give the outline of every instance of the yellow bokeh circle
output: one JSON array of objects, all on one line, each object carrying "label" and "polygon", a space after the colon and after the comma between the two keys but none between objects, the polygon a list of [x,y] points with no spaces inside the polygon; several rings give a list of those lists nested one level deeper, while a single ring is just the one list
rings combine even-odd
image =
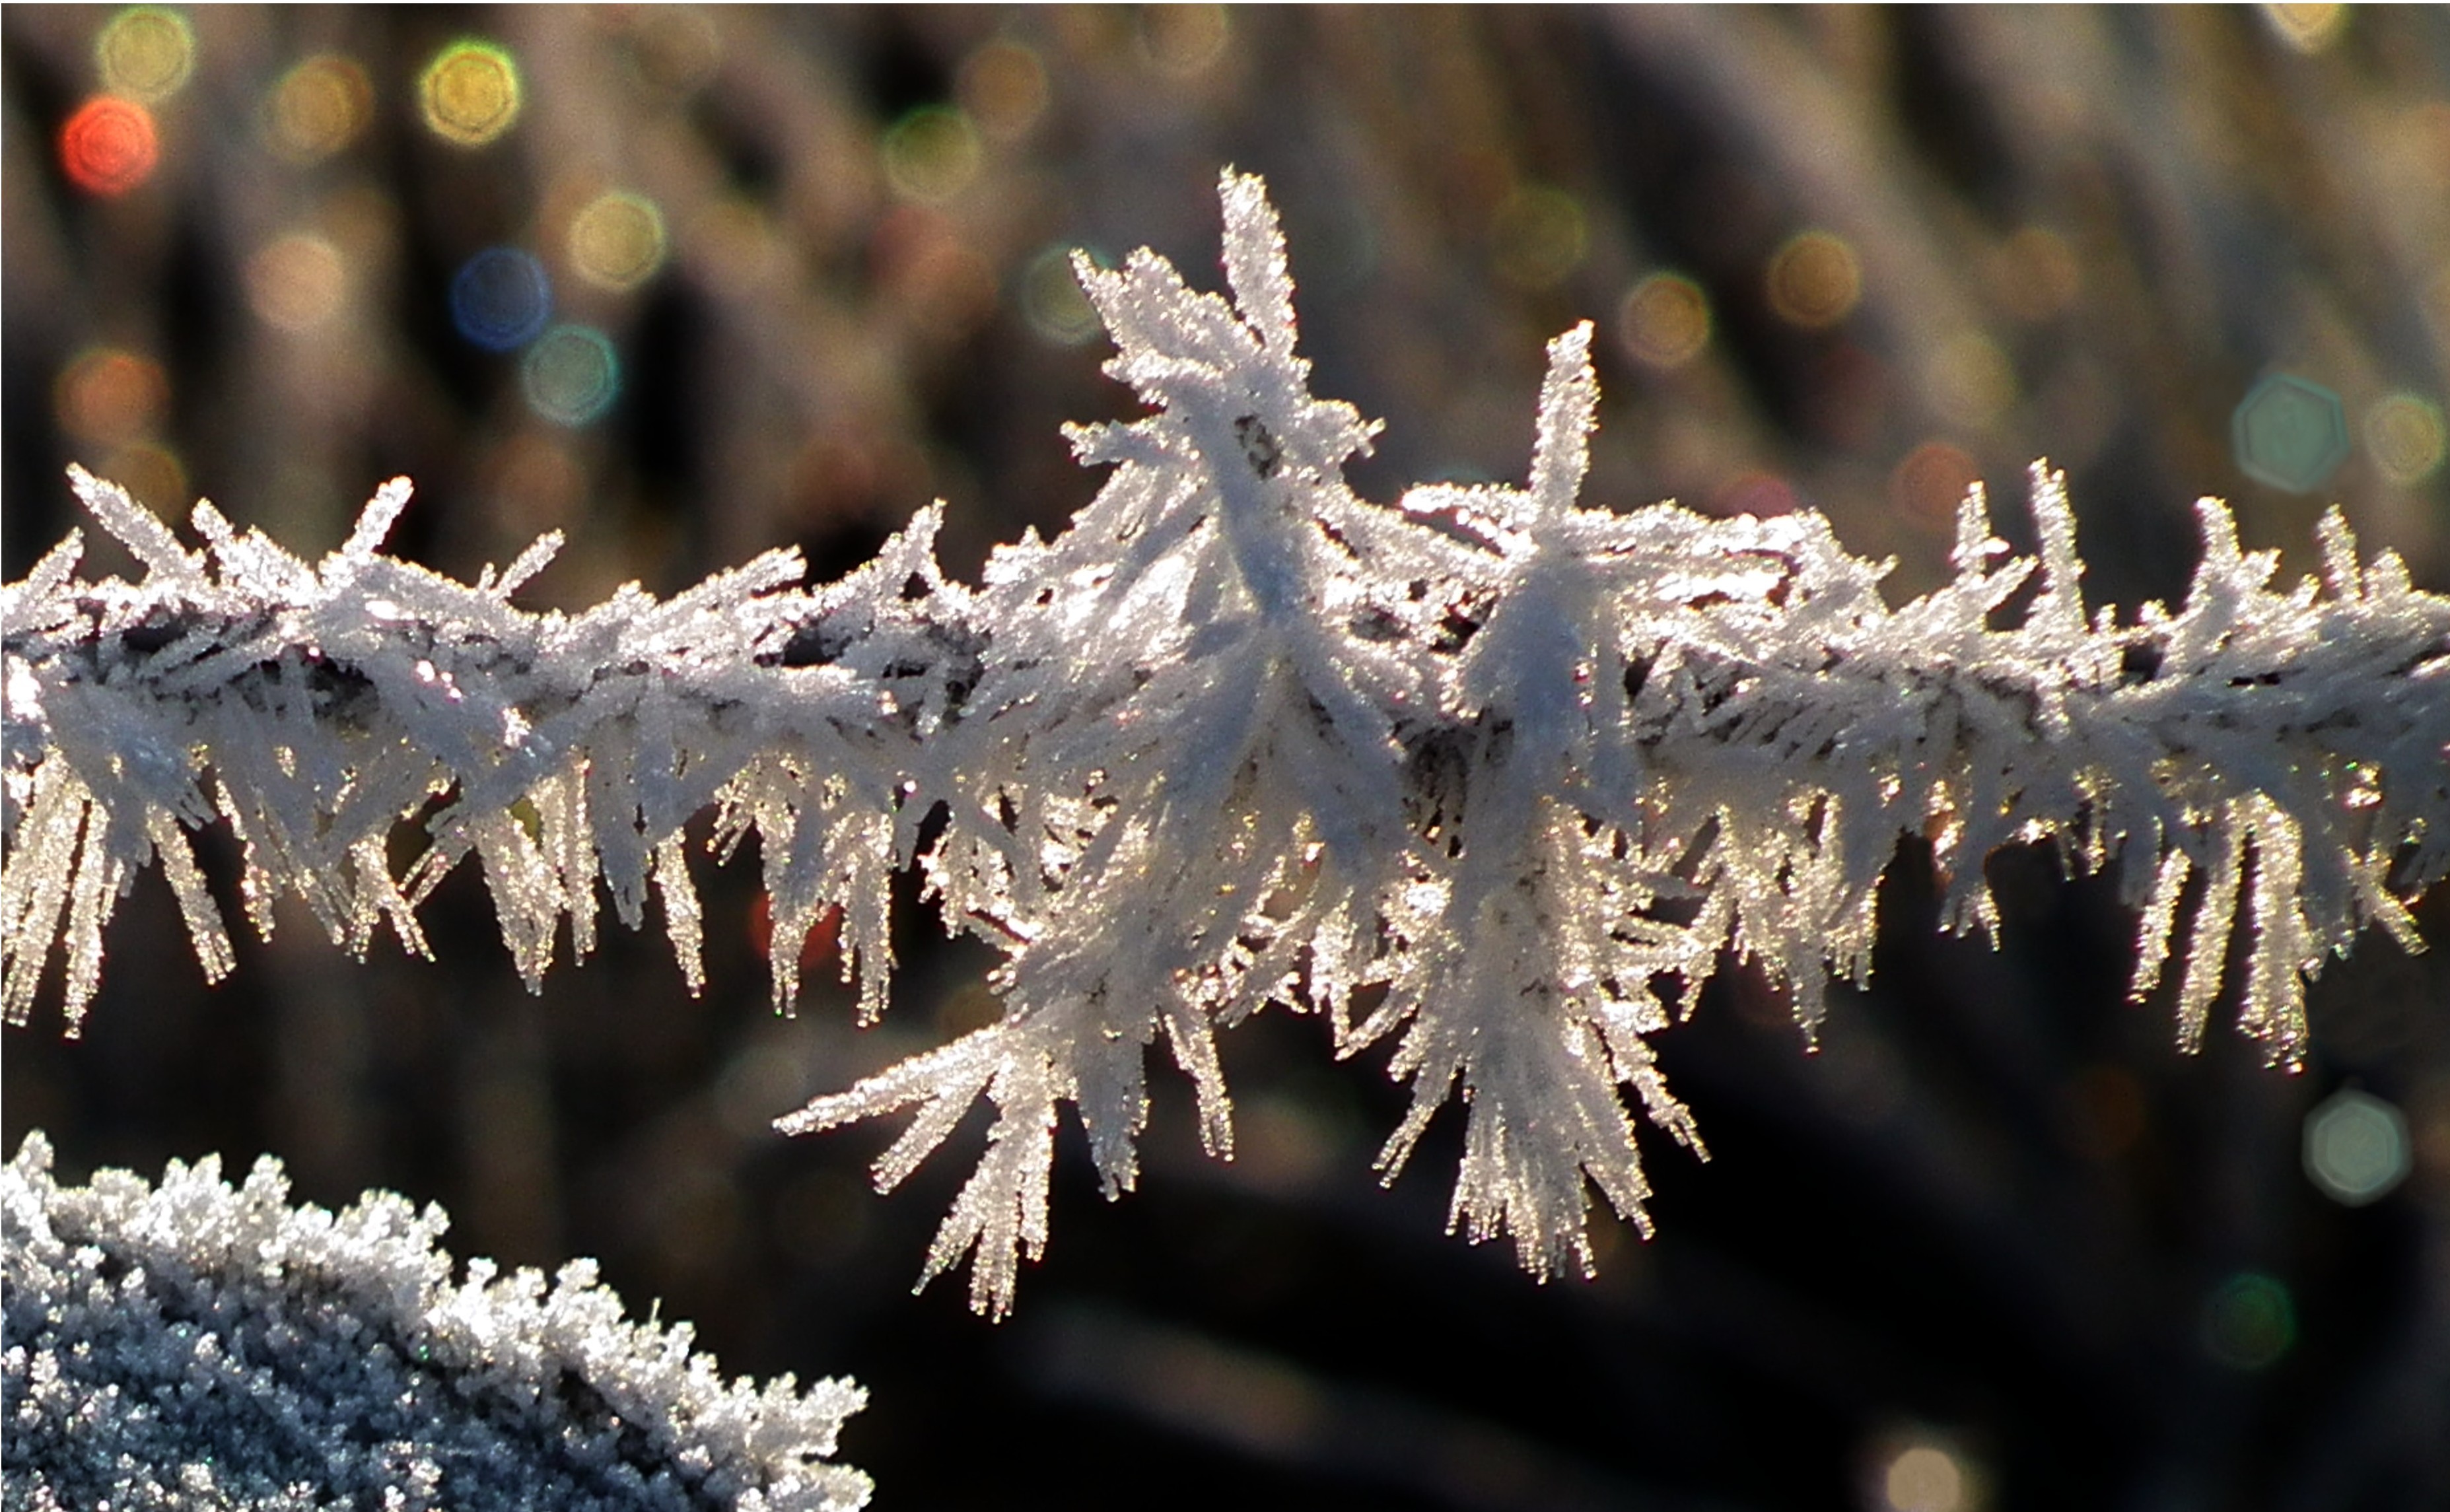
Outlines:
[{"label": "yellow bokeh circle", "polygon": [[1619,330],[1624,343],[1637,359],[1653,367],[1673,370],[1697,357],[1709,342],[1712,326],[1710,307],[1704,291],[1690,277],[1662,271],[1644,278],[1628,292],[1619,309]]},{"label": "yellow bokeh circle", "polygon": [[419,79],[419,103],[426,126],[446,141],[461,146],[481,146],[497,139],[515,124],[521,107],[521,87],[515,64],[506,49],[479,40],[462,39],[441,49]]},{"label": "yellow bokeh circle", "polygon": [[2368,451],[2381,472],[2395,485],[2409,486],[2422,482],[2440,469],[2450,453],[2450,429],[2440,407],[2419,395],[2399,392],[2378,401],[2364,414],[2363,428]]},{"label": "yellow bokeh circle", "polygon": [[1770,304],[1781,319],[1808,330],[1831,326],[1852,312],[1862,296],[1862,272],[1857,253],[1847,241],[1830,232],[1815,229],[1799,233],[1781,246],[1770,261],[1767,282]]},{"label": "yellow bokeh circle", "polygon": [[569,259],[574,271],[585,281],[612,290],[631,290],[655,275],[665,262],[669,244],[664,218],[654,203],[636,193],[614,191],[598,196],[578,211],[570,227],[567,243]]},{"label": "yellow bokeh circle", "polygon": [[350,58],[320,54],[299,62],[283,75],[266,99],[262,123],[266,143],[276,155],[301,165],[323,160],[348,146],[372,121],[373,90],[364,69]]},{"label": "yellow bokeh circle", "polygon": [[153,105],[168,98],[186,84],[194,69],[196,42],[192,26],[185,15],[165,8],[139,5],[121,11],[98,33],[94,47],[95,64],[107,91]]}]

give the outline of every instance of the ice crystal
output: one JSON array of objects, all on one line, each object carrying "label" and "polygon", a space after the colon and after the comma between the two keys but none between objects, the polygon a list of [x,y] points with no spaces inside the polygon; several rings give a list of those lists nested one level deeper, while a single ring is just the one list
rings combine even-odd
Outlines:
[{"label": "ice crystal", "polygon": [[7,1223],[5,1329],[0,1357],[11,1506],[150,1508],[569,1509],[735,1508],[742,1512],[848,1512],[868,1499],[867,1477],[829,1460],[842,1423],[865,1398],[848,1382],[723,1381],[711,1358],[692,1351],[690,1328],[630,1323],[589,1260],[567,1264],[550,1284],[535,1270],[498,1277],[491,1261],[471,1260],[460,1281],[436,1242],[448,1222],[440,1208],[377,1192],[338,1213],[288,1204],[280,1163],[265,1156],[237,1189],[221,1180],[219,1157],[169,1165],[158,1188],[125,1171],[99,1171],[85,1188],[57,1185],[48,1140],[37,1131],[0,1173],[0,1212]]},{"label": "ice crystal", "polygon": [[[1440,1106],[1459,1095],[1468,1120],[1451,1222],[1475,1240],[1506,1233],[1537,1274],[1589,1265],[1588,1190],[1646,1227],[1636,1115],[1701,1148],[1649,1044],[1729,960],[1757,961],[1815,1026],[1830,978],[1869,972],[1876,884],[1901,836],[1926,836],[1946,883],[1943,924],[1997,931],[1982,863],[2000,846],[2049,840],[2073,870],[2112,866],[2142,915],[2134,992],[2155,991],[2182,927],[2180,1039],[2197,1043],[2242,934],[2241,1026],[2282,1063],[2304,1053],[2305,981],[2370,921],[2419,949],[2407,904],[2450,868],[2450,604],[2325,516],[2322,578],[2275,591],[2276,552],[2242,551],[2224,505],[2200,503],[2206,554],[2182,606],[2089,611],[2062,476],[2037,462],[2029,484],[2038,556],[2012,555],[1977,485],[1959,507],[1953,582],[1897,608],[1817,514],[1714,519],[1665,503],[1622,513],[1580,500],[1598,397],[1586,324],[1553,342],[1526,486],[1423,486],[1390,506],[1357,498],[1342,474],[1378,427],[1308,390],[1281,232],[1257,179],[1223,177],[1227,297],[1194,290],[1155,253],[1079,273],[1147,415],[1069,433],[1081,461],[1113,471],[1066,532],[1001,548],[973,591],[937,571],[934,506],[849,579],[806,591],[795,555],[777,552],[661,604],[632,587],[575,619],[510,604],[551,543],[469,587],[379,553],[407,485],[387,485],[341,552],[312,567],[199,505],[200,555],[110,485],[74,475],[88,510],[147,566],[141,584],[80,580],[73,538],[6,592],[9,863],[0,889],[8,1018],[22,1022],[56,948],[71,1031],[93,995],[109,908],[149,859],[161,857],[209,976],[231,957],[184,834],[220,809],[245,843],[249,917],[293,891],[354,951],[386,926],[421,951],[414,906],[458,860],[481,861],[517,969],[535,982],[567,917],[576,952],[592,947],[599,884],[633,926],[653,884],[692,987],[698,925],[681,826],[712,805],[723,849],[754,836],[773,899],[775,995],[790,1005],[801,936],[834,908],[868,1018],[888,999],[887,879],[915,862],[947,921],[1001,948],[1000,1019],[781,1119],[790,1133],[909,1113],[876,1178],[898,1184],[983,1099],[995,1109],[985,1153],[935,1239],[928,1277],[970,1257],[975,1306],[1006,1310],[1021,1260],[1042,1250],[1058,1108],[1074,1106],[1109,1195],[1134,1186],[1149,1054],[1159,1041],[1193,1081],[1209,1149],[1230,1154],[1233,1129],[1215,1035],[1272,1003],[1323,1014],[1341,1055],[1387,1038],[1415,1101],[1380,1157],[1390,1179]],[[431,848],[402,878],[384,864],[391,827],[430,805]]]}]

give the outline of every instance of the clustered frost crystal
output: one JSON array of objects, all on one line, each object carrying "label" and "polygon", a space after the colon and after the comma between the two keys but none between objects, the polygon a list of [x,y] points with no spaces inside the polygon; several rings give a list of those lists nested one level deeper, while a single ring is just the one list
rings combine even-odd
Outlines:
[{"label": "clustered frost crystal", "polygon": [[843,1419],[863,1406],[865,1393],[846,1381],[725,1382],[711,1358],[692,1351],[690,1328],[632,1323],[588,1260],[565,1265],[550,1285],[532,1269],[500,1277],[490,1261],[471,1260],[460,1282],[437,1241],[448,1222],[440,1208],[377,1192],[340,1212],[290,1205],[280,1163],[264,1156],[238,1188],[222,1180],[218,1157],[169,1166],[158,1187],[126,1171],[99,1171],[86,1187],[58,1185],[48,1141],[36,1132],[0,1173],[0,1212],[8,1231],[0,1400],[5,1400],[10,1505],[33,1509],[243,1507],[282,1512],[325,1507],[602,1512],[726,1507],[745,1512],[847,1512],[867,1502],[871,1484],[862,1472],[829,1462]]},{"label": "clustered frost crystal", "polygon": [[[1043,1249],[1057,1104],[1074,1104],[1110,1195],[1134,1185],[1149,1051],[1159,1038],[1196,1086],[1208,1147],[1229,1154],[1233,1130],[1214,1037],[1271,1002],[1324,1015],[1341,1056],[1386,1038],[1415,1100],[1379,1159],[1390,1179],[1437,1109],[1460,1092],[1468,1126],[1451,1221],[1475,1240],[1506,1232],[1535,1273],[1588,1266],[1587,1185],[1646,1230],[1633,1110],[1700,1152],[1691,1117],[1663,1083],[1649,1043],[1728,961],[1757,961],[1815,1024],[1828,976],[1868,972],[1876,883],[1901,835],[1930,838],[1952,929],[1997,926],[1982,863],[1996,847],[2048,839],[2077,870],[2113,865],[2143,914],[2135,993],[2150,992],[2188,914],[2177,992],[2181,1039],[2196,1044],[2244,920],[2243,1026],[2280,1063],[2303,1054],[2304,982],[2369,921],[2419,949],[2407,903],[2450,868],[2450,598],[2416,591],[2392,552],[2364,561],[2336,511],[2322,523],[2323,579],[2274,591],[2277,553],[2242,552],[2223,504],[2199,504],[2207,552],[2182,609],[2088,614],[2061,475],[2032,469],[2038,560],[1995,541],[1979,488],[1959,506],[1953,583],[1895,610],[1818,514],[1719,520],[1665,504],[1623,514],[1578,504],[1597,396],[1586,323],[1551,343],[1527,487],[1425,485],[1390,507],[1356,498],[1342,475],[1376,427],[1309,392],[1277,222],[1257,178],[1223,178],[1229,304],[1144,249],[1115,272],[1077,263],[1148,417],[1069,433],[1081,460],[1115,470],[1068,532],[999,550],[973,590],[934,565],[935,506],[844,582],[805,591],[797,555],[777,551],[662,604],[632,588],[576,618],[512,607],[554,541],[466,586],[378,552],[408,485],[386,485],[342,549],[314,567],[198,504],[208,561],[110,485],[74,475],[87,507],[150,569],[142,584],[78,580],[73,537],[7,592],[7,1017],[22,1021],[53,944],[65,944],[69,1028],[92,998],[111,903],[150,859],[163,863],[210,977],[232,956],[182,830],[224,814],[245,844],[245,904],[262,929],[276,891],[297,892],[353,951],[386,924],[421,952],[416,904],[471,851],[481,859],[517,969],[536,980],[567,919],[575,955],[593,945],[600,880],[622,921],[637,925],[654,890],[692,989],[699,943],[682,825],[710,804],[726,855],[753,832],[772,901],[776,1001],[790,1004],[801,939],[832,907],[868,1019],[888,997],[887,878],[915,861],[947,921],[1001,946],[1001,1019],[779,1120],[792,1134],[907,1111],[912,1122],[875,1168],[880,1188],[903,1180],[983,1096],[996,1110],[984,1154],[936,1239],[928,1277],[971,1254],[974,1305],[1004,1312],[1021,1258]],[[401,877],[385,863],[390,830],[432,804],[430,850]]]}]

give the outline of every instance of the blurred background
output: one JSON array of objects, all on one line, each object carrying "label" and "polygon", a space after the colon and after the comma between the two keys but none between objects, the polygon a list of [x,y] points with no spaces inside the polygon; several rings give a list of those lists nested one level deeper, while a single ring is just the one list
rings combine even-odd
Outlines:
[{"label": "blurred background", "polygon": [[[199,494],[311,557],[336,546],[375,484],[404,472],[418,485],[393,549],[464,578],[555,528],[573,544],[522,598],[574,609],[634,578],[663,593],[786,542],[834,576],[940,495],[957,574],[1030,525],[1052,532],[1092,494],[1056,427],[1132,413],[1064,259],[1152,245],[1214,288],[1220,166],[1265,173],[1284,218],[1316,387],[1390,423],[1356,486],[1522,475],[1546,339],[1590,317],[1605,395],[1587,498],[1743,513],[1815,506],[1906,595],[1943,580],[1955,498],[1978,475],[2022,544],[2023,467],[2043,454],[2069,470],[2095,602],[2181,596],[2197,554],[2190,501],[2220,494],[2293,577],[2330,502],[2435,591],[2450,587],[2450,11],[2436,8],[1881,10],[8,8],[1,15],[6,575],[13,579],[74,523],[61,469],[78,459],[177,519]],[[277,1152],[304,1197],[336,1205],[375,1185],[448,1206],[454,1251],[544,1267],[588,1253],[635,1308],[690,1320],[729,1371],[855,1374],[874,1394],[843,1444],[889,1507],[1217,1505],[1420,1508],[2440,1508],[2450,1485],[2450,949],[2408,959],[2377,935],[2316,984],[2307,1067],[2275,1073],[2232,1033],[2180,1056],[2165,1001],[2125,1003],[2131,924],[2108,887],[2032,852],[1996,857],[2005,948],[1936,936],[1931,883],[1910,846],[1890,876],[1872,986],[1838,994],[1816,1056],[1757,978],[1729,972],[1659,1048],[1715,1158],[1651,1143],[1658,1239],[1599,1221],[1599,1279],[1541,1285],[1442,1231],[1459,1118],[1450,1111],[1391,1191],[1368,1167],[1404,1104],[1377,1056],[1332,1066],[1322,1024],[1273,1012],[1226,1038],[1241,1152],[1230,1166],[1199,1156],[1182,1084],[1161,1072],[1141,1193],[1101,1203],[1073,1127],[1063,1131],[1052,1250],[1001,1328],[967,1313],[960,1279],[907,1294],[979,1130],[887,1200],[865,1190],[887,1128],[785,1142],[769,1118],[991,1014],[986,958],[906,897],[896,1007],[865,1033],[830,985],[771,1018],[752,867],[705,865],[711,987],[691,1002],[658,940],[626,937],[524,994],[471,874],[443,888],[427,920],[441,960],[347,961],[297,908],[208,993],[156,878],[126,903],[86,1037],[63,1041],[54,1006],[5,1037],[5,1140],[47,1127],[65,1171]],[[218,829],[206,867],[231,898],[236,859]],[[126,555],[89,537],[88,572],[126,571]],[[2421,918],[2450,940],[2450,888]]]}]

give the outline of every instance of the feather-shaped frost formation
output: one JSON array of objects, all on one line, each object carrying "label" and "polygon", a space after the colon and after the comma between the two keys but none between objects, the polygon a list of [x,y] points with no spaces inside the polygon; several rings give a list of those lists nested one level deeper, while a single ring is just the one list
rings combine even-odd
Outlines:
[{"label": "feather-shaped frost formation", "polygon": [[[2241,1026],[2283,1064],[2303,1055],[2305,981],[2371,921],[2420,949],[2407,904],[2450,869],[2450,598],[2418,590],[2390,552],[2366,560],[2336,511],[2322,523],[2323,577],[2275,591],[2276,552],[2242,551],[2224,505],[2201,503],[2206,553],[2183,606],[2089,611],[2062,476],[2036,463],[2029,486],[2040,556],[2010,556],[1977,486],[1960,506],[1953,582],[1896,609],[1818,514],[1713,519],[1667,504],[1622,513],[1579,502],[1598,397],[1586,324],[1553,342],[1526,487],[1420,487],[1390,506],[1358,499],[1341,474],[1377,427],[1308,391],[1281,233],[1257,179],[1224,175],[1226,298],[1195,290],[1152,252],[1079,275],[1149,415],[1070,433],[1080,459],[1114,471],[1064,533],[1000,549],[972,591],[936,571],[934,506],[850,579],[810,591],[778,552],[660,605],[633,589],[574,619],[509,604],[549,546],[470,588],[377,552],[406,486],[387,488],[345,550],[314,568],[198,506],[199,554],[110,486],[75,475],[90,512],[147,566],[140,584],[78,579],[74,537],[7,590],[7,1015],[22,1022],[47,960],[64,953],[70,1029],[92,996],[109,908],[149,859],[162,859],[209,976],[231,958],[185,842],[218,807],[246,842],[251,917],[276,888],[304,896],[338,941],[361,951],[384,925],[421,950],[414,905],[461,858],[482,862],[518,969],[537,979],[566,915],[583,954],[603,889],[633,926],[653,884],[692,985],[697,922],[681,826],[711,804],[724,846],[755,834],[774,904],[776,1000],[790,1003],[800,934],[836,906],[868,1018],[886,1002],[888,874],[916,860],[947,921],[1003,948],[1001,1019],[779,1120],[795,1134],[905,1111],[914,1120],[875,1169],[881,1187],[904,1179],[982,1097],[996,1109],[986,1153],[936,1237],[928,1277],[971,1256],[974,1305],[1007,1310],[1021,1260],[1042,1250],[1058,1110],[1076,1108],[1109,1195],[1135,1184],[1148,1052],[1159,1041],[1194,1081],[1209,1148],[1231,1153],[1230,1107],[1214,1037],[1271,1002],[1322,1012],[1343,1055],[1388,1037],[1415,1102],[1380,1158],[1390,1177],[1452,1093],[1468,1105],[1452,1223],[1475,1239],[1507,1233],[1536,1274],[1586,1267],[1589,1189],[1646,1228],[1636,1115],[1701,1149],[1648,1045],[1727,960],[1755,960],[1817,1024],[1828,976],[1869,972],[1876,886],[1901,836],[1929,836],[1947,884],[1945,926],[1997,928],[1982,863],[1997,847],[2048,839],[2075,869],[2115,866],[2141,917],[2135,994],[2156,991],[2177,940],[2180,1039],[2198,1042],[2242,932]],[[391,827],[430,806],[431,850],[400,878],[383,863]],[[2037,591],[2016,625],[1991,621],[2029,579]],[[942,837],[914,858],[919,821],[943,804]]]}]

